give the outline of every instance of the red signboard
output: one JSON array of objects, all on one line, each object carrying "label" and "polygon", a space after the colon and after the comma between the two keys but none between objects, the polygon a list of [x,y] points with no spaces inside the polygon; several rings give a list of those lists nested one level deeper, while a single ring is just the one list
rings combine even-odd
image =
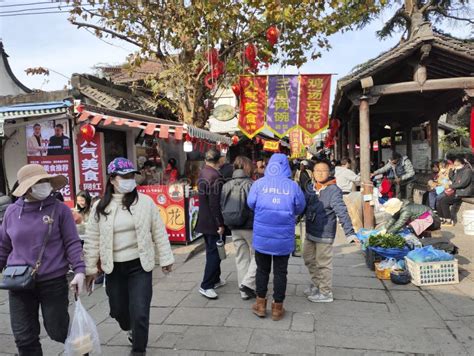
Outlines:
[{"label": "red signboard", "polygon": [[103,162],[101,142],[101,138],[99,134],[96,134],[93,140],[89,142],[85,141],[82,135],[78,135],[77,138],[76,143],[78,147],[78,151],[79,185],[80,190],[86,190],[93,196],[101,196],[103,192],[104,188]]},{"label": "red signboard", "polygon": [[74,187],[73,172],[72,159],[70,155],[58,155],[54,156],[32,156],[28,157],[28,164],[38,164],[42,165],[49,174],[53,175],[57,175],[61,174],[68,178],[68,184],[60,191],[64,199],[64,203],[68,206],[72,208],[74,207],[74,195],[72,187]]},{"label": "red signboard", "polygon": [[138,186],[138,191],[151,197],[157,206],[168,233],[170,242],[181,243],[186,243],[187,239],[186,234],[186,216],[184,192],[184,186],[180,184],[173,184],[171,185]]},{"label": "red signboard", "polygon": [[324,74],[326,75],[300,75],[299,118],[299,126],[308,134],[312,137],[328,127],[328,119],[331,75]]},{"label": "red signboard", "polygon": [[240,76],[240,85],[242,93],[240,99],[240,112],[238,124],[240,129],[247,137],[251,138],[253,137],[264,128],[267,103],[267,76]]}]

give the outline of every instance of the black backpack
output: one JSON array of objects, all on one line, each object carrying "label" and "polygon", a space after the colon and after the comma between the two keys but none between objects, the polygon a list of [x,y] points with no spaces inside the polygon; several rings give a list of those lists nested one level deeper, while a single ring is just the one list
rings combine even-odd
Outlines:
[{"label": "black backpack", "polygon": [[232,182],[226,183],[231,185],[231,188],[228,190],[224,190],[225,196],[223,196],[221,209],[225,225],[231,227],[240,227],[244,225],[250,217],[250,213],[249,209],[247,205],[247,194],[248,196],[247,186],[244,182],[236,184],[233,180]]}]

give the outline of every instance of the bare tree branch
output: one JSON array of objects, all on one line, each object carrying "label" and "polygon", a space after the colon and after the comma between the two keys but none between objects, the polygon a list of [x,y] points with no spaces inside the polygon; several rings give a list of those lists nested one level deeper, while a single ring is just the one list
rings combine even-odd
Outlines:
[{"label": "bare tree branch", "polygon": [[91,24],[80,22],[78,22],[74,20],[70,20],[71,23],[75,25],[79,28],[83,27],[88,28],[92,28],[101,32],[107,33],[113,36],[123,40],[132,44],[140,48],[144,48],[143,47],[140,43],[133,40],[128,37],[111,30],[107,29],[103,27]]}]

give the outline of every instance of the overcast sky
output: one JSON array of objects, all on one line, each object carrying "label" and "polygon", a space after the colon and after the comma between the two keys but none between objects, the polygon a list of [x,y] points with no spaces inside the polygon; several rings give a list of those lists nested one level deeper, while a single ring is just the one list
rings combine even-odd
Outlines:
[{"label": "overcast sky", "polygon": [[[73,73],[92,73],[95,65],[107,63],[113,65],[124,63],[126,56],[136,48],[124,42],[107,40],[115,45],[107,44],[83,29],[78,29],[67,21],[67,13],[54,14],[5,17],[0,17],[0,37],[3,41],[5,49],[10,57],[9,62],[17,78],[29,88],[48,90],[62,89],[67,83],[67,78],[52,72],[49,77],[37,76],[27,76],[24,71],[27,67],[46,67],[68,77]],[[372,58],[394,46],[398,41],[400,35],[385,41],[378,40],[375,36],[375,31],[380,28],[383,22],[383,17],[362,30],[349,32],[335,35],[330,38],[332,49],[328,52],[324,52],[321,59],[309,62],[300,69],[300,73],[333,73],[337,74],[332,82],[333,89],[338,77],[346,75],[355,66]],[[9,7],[9,5],[36,2],[29,0],[0,0],[0,13],[20,9],[16,7]],[[467,26],[458,28],[450,26],[444,29],[459,37],[469,37]],[[297,69],[287,68],[272,68],[272,72],[283,74],[297,73]],[[385,14],[384,18],[388,18],[389,14]]]}]

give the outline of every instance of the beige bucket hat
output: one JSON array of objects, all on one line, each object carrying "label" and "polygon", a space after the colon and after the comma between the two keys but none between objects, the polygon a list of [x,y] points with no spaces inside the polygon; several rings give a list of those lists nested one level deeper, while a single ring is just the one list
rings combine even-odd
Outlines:
[{"label": "beige bucket hat", "polygon": [[25,195],[31,187],[39,181],[43,179],[48,179],[51,184],[54,191],[60,190],[62,188],[68,183],[68,179],[62,175],[53,176],[48,174],[44,168],[44,167],[38,164],[28,164],[23,167],[18,171],[17,175],[18,183],[19,183],[18,187],[14,190],[12,194],[17,197],[21,197]]},{"label": "beige bucket hat", "polygon": [[383,205],[385,212],[393,216],[394,215],[399,212],[402,207],[403,203],[400,199],[396,198],[391,198]]}]

